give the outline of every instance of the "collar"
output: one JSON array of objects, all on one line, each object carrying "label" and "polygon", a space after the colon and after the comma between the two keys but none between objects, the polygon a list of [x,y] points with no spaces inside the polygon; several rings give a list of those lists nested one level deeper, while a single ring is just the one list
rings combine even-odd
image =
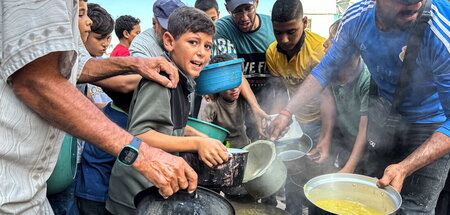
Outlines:
[{"label": "collar", "polygon": [[[294,48],[295,49],[296,49],[299,51],[296,53],[300,52],[302,46],[303,46],[306,36],[306,31],[304,31],[299,41]],[[279,52],[287,56],[288,55],[287,51],[284,50],[279,46],[278,42],[276,47],[278,52]]]},{"label": "collar", "polygon": [[173,61],[167,52],[164,52],[162,55],[167,61],[172,62],[173,65],[177,68],[179,75],[179,83],[177,84],[181,85],[182,88],[191,93],[194,92],[196,84],[193,78],[189,76],[186,75]]},{"label": "collar", "polygon": [[115,110],[123,113],[127,115],[129,115],[127,113],[120,108],[113,103],[115,102],[111,102],[111,108]]}]

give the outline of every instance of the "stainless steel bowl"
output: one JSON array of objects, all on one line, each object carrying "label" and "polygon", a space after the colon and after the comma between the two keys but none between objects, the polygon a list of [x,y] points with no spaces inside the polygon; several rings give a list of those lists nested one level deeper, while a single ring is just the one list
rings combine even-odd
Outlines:
[{"label": "stainless steel bowl", "polygon": [[326,199],[335,199],[356,202],[376,210],[383,214],[392,214],[401,206],[402,200],[400,195],[391,185],[384,188],[378,188],[376,185],[377,179],[362,175],[345,173],[332,173],[334,174],[329,174],[318,176],[308,181],[304,186],[304,192],[309,201],[315,204],[316,201]]},{"label": "stainless steel bowl", "polygon": [[313,146],[312,139],[308,135],[304,134],[299,138],[292,139],[288,140],[280,141],[275,142],[277,152],[278,156],[283,162],[287,168],[288,174],[293,175],[297,174],[305,170],[307,161],[309,158],[305,155],[310,152]]}]

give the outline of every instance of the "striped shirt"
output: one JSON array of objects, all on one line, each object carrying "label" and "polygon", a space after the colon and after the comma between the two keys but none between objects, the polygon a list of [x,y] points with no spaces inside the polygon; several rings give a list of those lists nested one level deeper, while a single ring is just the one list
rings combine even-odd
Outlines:
[{"label": "striped shirt", "polygon": [[56,162],[64,135],[63,132],[51,126],[26,105],[15,95],[11,86],[8,82],[9,77],[27,64],[52,52],[62,52],[59,63],[62,75],[68,79],[71,83],[75,83],[81,69],[85,62],[77,63],[77,51],[81,41],[77,26],[78,0],[42,0],[38,1],[18,0],[1,0],[0,5],[0,94],[0,139],[1,143],[0,150],[0,214],[54,214],[46,198],[46,182],[52,172]]}]

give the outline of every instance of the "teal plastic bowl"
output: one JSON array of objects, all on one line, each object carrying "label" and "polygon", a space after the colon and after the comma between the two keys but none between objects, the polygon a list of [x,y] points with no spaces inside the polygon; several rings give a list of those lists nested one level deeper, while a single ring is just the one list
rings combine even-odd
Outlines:
[{"label": "teal plastic bowl", "polygon": [[50,177],[47,181],[47,195],[55,194],[61,192],[67,188],[73,181],[75,177],[76,173],[77,143],[76,138],[74,138],[70,135],[66,134],[62,144],[61,148],[55,168]]},{"label": "teal plastic bowl", "polygon": [[219,140],[219,141],[224,142],[225,138],[231,133],[226,129],[221,127],[195,118],[189,117],[188,120],[187,125],[188,125],[201,132],[207,135],[208,137]]},{"label": "teal plastic bowl", "polygon": [[209,95],[232,89],[237,87],[241,85],[242,79],[242,65],[244,61],[241,57],[240,59],[231,60],[213,64],[205,66],[205,67],[201,72],[199,76],[196,80],[196,93],[202,95]]}]

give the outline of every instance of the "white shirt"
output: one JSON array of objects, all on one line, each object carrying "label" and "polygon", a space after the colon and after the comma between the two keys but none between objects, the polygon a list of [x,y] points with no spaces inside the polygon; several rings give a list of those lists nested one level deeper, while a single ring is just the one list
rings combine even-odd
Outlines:
[{"label": "white shirt", "polygon": [[46,183],[55,165],[64,135],[63,132],[51,126],[43,119],[16,97],[7,81],[10,76],[25,65],[42,56],[59,51],[63,52],[60,62],[61,72],[70,82],[75,84],[78,74],[77,70],[84,66],[85,61],[80,64],[80,68],[77,62],[77,50],[81,40],[77,26],[78,14],[78,0],[42,0],[38,1],[20,0],[0,0],[0,7],[0,92],[0,214],[54,214],[46,198]]}]

